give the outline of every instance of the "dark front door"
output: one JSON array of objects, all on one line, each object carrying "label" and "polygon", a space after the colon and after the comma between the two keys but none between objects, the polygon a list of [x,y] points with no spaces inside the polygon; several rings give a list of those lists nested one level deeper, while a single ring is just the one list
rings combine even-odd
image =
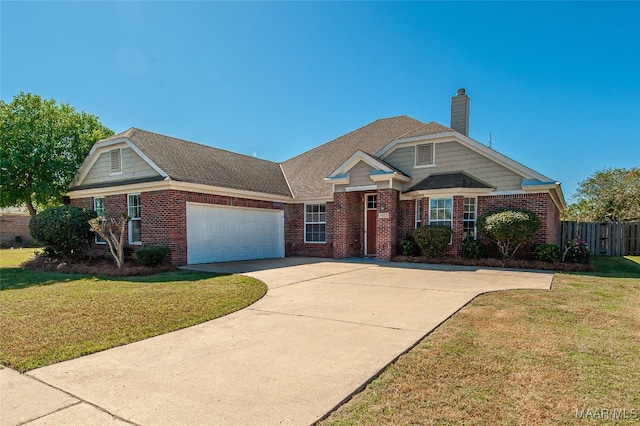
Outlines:
[{"label": "dark front door", "polygon": [[377,216],[377,194],[368,194],[365,198],[365,210],[366,218],[365,216],[366,228],[365,232],[366,234],[365,255],[376,255]]}]

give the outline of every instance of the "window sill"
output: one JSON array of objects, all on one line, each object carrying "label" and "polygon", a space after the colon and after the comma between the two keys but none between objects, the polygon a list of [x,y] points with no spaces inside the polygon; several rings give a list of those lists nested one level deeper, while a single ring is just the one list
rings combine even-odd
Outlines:
[{"label": "window sill", "polygon": [[436,167],[436,164],[434,163],[430,164],[424,165],[414,165],[414,169],[423,168],[431,168]]}]

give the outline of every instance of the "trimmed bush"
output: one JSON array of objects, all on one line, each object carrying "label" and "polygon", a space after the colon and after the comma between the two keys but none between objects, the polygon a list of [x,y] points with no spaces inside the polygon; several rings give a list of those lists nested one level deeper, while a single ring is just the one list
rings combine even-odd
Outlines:
[{"label": "trimmed bush", "polygon": [[541,226],[540,220],[536,214],[530,210],[520,209],[507,209],[503,208],[484,213],[478,217],[476,224],[478,231],[497,245],[501,253],[505,259],[513,256],[521,245],[532,238]]},{"label": "trimmed bush", "polygon": [[452,230],[448,226],[442,225],[427,225],[416,228],[413,234],[415,242],[420,248],[424,256],[431,257],[442,257],[447,246],[450,242]]},{"label": "trimmed bush", "polygon": [[534,252],[536,259],[541,261],[548,262],[556,262],[561,260],[562,256],[562,252],[559,246],[555,244],[541,244],[534,247]]},{"label": "trimmed bush", "polygon": [[479,240],[475,240],[469,239],[463,242],[462,247],[464,256],[471,259],[478,259],[484,257],[486,252],[486,245]]},{"label": "trimmed bush", "polygon": [[98,216],[95,211],[70,205],[65,205],[60,207],[50,208],[45,210],[33,217],[30,221],[29,227],[32,237],[45,246],[45,252],[57,255],[81,255],[89,248],[94,234],[89,226],[88,221]]},{"label": "trimmed bush", "polygon": [[138,249],[135,253],[138,260],[142,265],[147,266],[155,266],[161,263],[166,257],[169,252],[168,248],[164,246],[154,246],[152,247],[147,247]]},{"label": "trimmed bush", "polygon": [[400,241],[401,253],[404,256],[412,256],[418,254],[419,250],[419,248],[413,238],[407,238]]}]

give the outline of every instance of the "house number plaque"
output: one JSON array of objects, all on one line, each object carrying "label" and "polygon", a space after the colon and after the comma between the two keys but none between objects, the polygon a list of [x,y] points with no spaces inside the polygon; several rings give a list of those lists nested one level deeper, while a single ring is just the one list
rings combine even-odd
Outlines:
[{"label": "house number plaque", "polygon": [[381,219],[388,219],[389,217],[389,212],[381,212],[379,213],[378,214],[378,218]]}]

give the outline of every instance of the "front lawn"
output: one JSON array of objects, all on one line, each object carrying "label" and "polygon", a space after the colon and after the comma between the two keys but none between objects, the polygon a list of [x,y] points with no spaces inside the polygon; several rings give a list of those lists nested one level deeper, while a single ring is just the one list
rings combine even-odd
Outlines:
[{"label": "front lawn", "polygon": [[266,293],[266,284],[252,278],[235,275],[221,275],[180,270],[143,277],[127,278],[106,278],[31,271],[16,266],[29,258],[34,251],[24,250],[0,250],[0,363],[22,372],[46,365],[151,337],[207,321],[248,306]]},{"label": "front lawn", "polygon": [[442,425],[531,424],[573,425],[591,421],[606,424],[637,424],[640,414],[640,268],[638,257],[621,258],[595,258],[594,263],[599,271],[587,273],[561,273],[554,275],[552,291],[515,291],[491,293],[478,297],[389,367],[363,391],[328,417],[321,425],[436,424]]}]

